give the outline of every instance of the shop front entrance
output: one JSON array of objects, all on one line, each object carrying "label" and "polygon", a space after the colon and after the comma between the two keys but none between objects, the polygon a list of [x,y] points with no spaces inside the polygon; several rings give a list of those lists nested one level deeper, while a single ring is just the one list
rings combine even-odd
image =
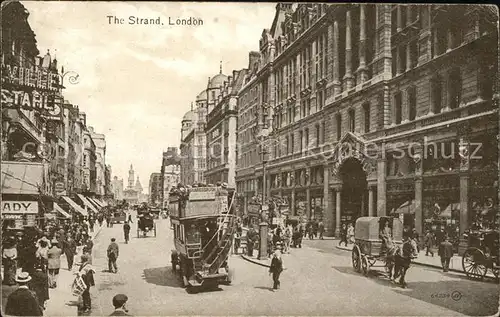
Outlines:
[{"label": "shop front entrance", "polygon": [[350,222],[355,222],[356,219],[360,217],[368,214],[367,193],[368,193],[367,186],[367,178],[361,162],[356,158],[351,157],[343,162],[340,168],[340,175],[342,182],[341,201],[342,199],[341,210],[341,223]]}]

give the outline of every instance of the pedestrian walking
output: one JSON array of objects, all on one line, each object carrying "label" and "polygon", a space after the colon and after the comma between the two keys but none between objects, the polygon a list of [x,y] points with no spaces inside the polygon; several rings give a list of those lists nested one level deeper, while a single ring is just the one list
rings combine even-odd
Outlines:
[{"label": "pedestrian walking", "polygon": [[283,261],[281,256],[281,252],[278,248],[273,254],[273,256],[269,270],[270,275],[272,275],[273,281],[273,291],[275,291],[280,288],[280,280],[279,280],[281,272],[283,271]]},{"label": "pedestrian walking", "polygon": [[36,256],[37,260],[42,266],[42,270],[47,273],[48,256],[48,252],[49,248],[47,243],[46,240],[40,240],[39,242],[39,246],[36,252]]},{"label": "pedestrian walking", "polygon": [[93,217],[90,217],[89,222],[89,224],[90,232],[94,232],[95,221]]},{"label": "pedestrian walking", "polygon": [[348,243],[347,236],[348,236],[346,223],[342,224],[340,231],[340,239],[339,246],[341,246],[343,242],[347,248]]},{"label": "pedestrian walking", "polygon": [[426,250],[426,254],[424,255],[428,256],[429,254],[430,253],[433,258],[434,254],[434,253],[432,249],[433,247],[433,241],[434,237],[431,231],[429,230],[428,229],[424,238],[424,242]]},{"label": "pedestrian walking", "polygon": [[28,272],[21,272],[16,276],[15,280],[19,286],[17,290],[16,290],[8,296],[7,301],[5,308],[5,315],[10,316],[43,316],[43,311],[41,308],[35,293],[29,289],[28,284],[32,279]]},{"label": "pedestrian walking", "polygon": [[14,237],[8,237],[3,247],[2,256],[2,262],[4,266],[3,284],[8,285],[15,285],[16,283],[15,278],[16,280],[17,266],[17,255],[18,257],[17,249]]},{"label": "pedestrian walking", "polygon": [[77,252],[77,248],[75,240],[73,239],[71,235],[68,235],[68,236],[65,242],[64,248],[64,252],[67,260],[68,270],[71,271],[73,266],[74,258]]},{"label": "pedestrian walking", "polygon": [[113,297],[112,302],[113,305],[115,310],[108,316],[130,316],[126,307],[126,304],[128,300],[128,297],[124,294],[118,294]]},{"label": "pedestrian walking", "polygon": [[286,228],[283,236],[284,248],[283,252],[285,253],[289,253],[290,246],[291,234],[290,229],[288,228]]},{"label": "pedestrian walking", "polygon": [[59,273],[60,267],[60,260],[62,252],[58,245],[58,242],[55,238],[52,242],[52,247],[48,250],[47,255],[48,258],[47,265],[49,277],[49,288],[57,288],[57,281]]},{"label": "pedestrian walking", "polygon": [[35,271],[32,276],[32,278],[29,284],[29,288],[37,295],[38,302],[42,311],[46,309],[46,301],[49,300],[49,293],[48,274],[42,270],[42,266],[39,262],[35,267]]},{"label": "pedestrian walking", "polygon": [[444,235],[444,241],[440,243],[439,252],[438,252],[441,259],[442,266],[443,268],[443,272],[448,272],[449,268],[450,261],[453,255],[453,246],[449,239],[448,235]]},{"label": "pedestrian walking", "polygon": [[350,222],[348,229],[347,228],[348,243],[354,243],[354,226]]},{"label": "pedestrian walking", "polygon": [[83,312],[86,313],[90,312],[91,308],[91,303],[90,288],[95,285],[94,276],[95,272],[90,263],[89,264],[89,259],[88,255],[83,254],[81,258],[82,262],[78,272],[77,271],[77,276],[81,277],[84,282],[86,287],[82,295],[82,304]]},{"label": "pedestrian walking", "polygon": [[258,233],[257,235],[257,233],[253,227],[251,227],[247,233],[247,246],[248,256],[253,256],[253,251],[254,245],[257,240]]},{"label": "pedestrian walking", "polygon": [[118,271],[116,262],[119,255],[119,248],[115,238],[112,238],[107,250],[108,264],[109,272],[116,273]]},{"label": "pedestrian walking", "polygon": [[312,227],[313,237],[316,238],[317,238],[318,234],[319,225],[316,219],[315,220],[314,219],[312,223]]},{"label": "pedestrian walking", "polygon": [[127,220],[126,223],[125,221],[123,227],[125,243],[128,244],[129,238],[130,229],[131,229],[130,225],[129,224]]},{"label": "pedestrian walking", "polygon": [[322,221],[320,221],[318,225],[319,239],[322,240],[324,239],[323,235],[325,230],[324,225]]}]

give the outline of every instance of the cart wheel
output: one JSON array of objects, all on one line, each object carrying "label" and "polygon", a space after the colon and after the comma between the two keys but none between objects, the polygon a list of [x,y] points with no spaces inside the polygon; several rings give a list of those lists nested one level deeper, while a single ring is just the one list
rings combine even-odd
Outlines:
[{"label": "cart wheel", "polygon": [[358,247],[356,246],[355,245],[352,251],[352,264],[355,271],[360,272],[361,269],[360,264],[360,252]]},{"label": "cart wheel", "polygon": [[476,248],[471,248],[466,250],[464,254],[462,259],[462,263],[463,269],[467,276],[467,277],[472,278],[483,279],[486,274],[487,270],[486,262],[486,258],[483,252]]},{"label": "cart wheel", "polygon": [[362,255],[361,258],[361,268],[364,275],[367,276],[368,274],[368,261],[366,256],[364,255]]}]

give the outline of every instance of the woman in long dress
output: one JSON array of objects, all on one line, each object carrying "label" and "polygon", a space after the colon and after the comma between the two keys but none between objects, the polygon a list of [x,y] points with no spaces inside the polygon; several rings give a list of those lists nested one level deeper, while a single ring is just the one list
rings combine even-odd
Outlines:
[{"label": "woman in long dress", "polygon": [[17,247],[14,239],[8,239],[5,244],[4,248],[2,252],[2,262],[4,266],[4,273],[3,284],[8,285],[16,285],[15,279],[17,271]]}]

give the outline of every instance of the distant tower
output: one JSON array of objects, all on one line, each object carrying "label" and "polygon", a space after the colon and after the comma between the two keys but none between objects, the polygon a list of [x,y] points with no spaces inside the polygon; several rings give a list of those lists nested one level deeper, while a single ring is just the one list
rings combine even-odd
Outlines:
[{"label": "distant tower", "polygon": [[130,166],[128,181],[128,188],[132,189],[133,187],[134,189],[134,172],[132,164]]}]

